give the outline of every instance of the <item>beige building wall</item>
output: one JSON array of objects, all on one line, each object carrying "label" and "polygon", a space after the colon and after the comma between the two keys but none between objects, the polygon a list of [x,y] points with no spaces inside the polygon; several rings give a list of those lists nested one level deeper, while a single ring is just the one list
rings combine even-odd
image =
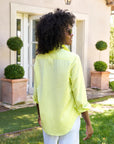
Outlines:
[{"label": "beige building wall", "polygon": [[[60,8],[64,9],[68,9],[76,14],[83,14],[88,16],[88,26],[87,30],[88,34],[88,38],[87,59],[86,57],[87,63],[87,74],[84,75],[87,75],[87,87],[90,86],[90,71],[94,69],[93,67],[93,63],[97,60],[99,60],[99,53],[95,48],[95,43],[99,40],[105,40],[109,45],[109,41],[110,21],[110,16],[111,10],[110,12],[110,7],[107,7],[106,4],[105,0],[72,0],[71,5],[65,5],[65,4],[64,0],[18,0],[0,0],[0,78],[2,78],[4,73],[4,68],[9,64],[10,64],[11,57],[11,53],[9,49],[7,48],[6,43],[7,39],[10,37],[11,31],[11,2],[16,3],[17,3],[29,6],[45,8],[51,9]],[[102,52],[102,60],[104,60],[108,63],[109,59],[108,54],[108,48],[106,51]],[[1,81],[0,83],[1,85]],[[1,87],[0,89],[1,91]]]}]

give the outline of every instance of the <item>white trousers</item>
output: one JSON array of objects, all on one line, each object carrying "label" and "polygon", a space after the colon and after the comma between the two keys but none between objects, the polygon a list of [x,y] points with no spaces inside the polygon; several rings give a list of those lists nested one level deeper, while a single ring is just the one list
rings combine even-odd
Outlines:
[{"label": "white trousers", "polygon": [[56,143],[61,144],[79,144],[79,137],[80,123],[80,115],[76,120],[71,130],[66,134],[62,136],[55,136],[49,135],[44,132],[44,129],[43,132],[44,144],[58,144]]}]

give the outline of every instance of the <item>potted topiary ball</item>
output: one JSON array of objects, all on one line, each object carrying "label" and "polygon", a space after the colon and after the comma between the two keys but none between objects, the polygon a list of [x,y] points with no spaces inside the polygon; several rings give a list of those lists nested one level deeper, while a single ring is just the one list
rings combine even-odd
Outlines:
[{"label": "potted topiary ball", "polygon": [[104,41],[98,41],[96,44],[96,49],[100,50],[101,51],[107,49],[107,45],[108,46],[106,42]]},{"label": "potted topiary ball", "polygon": [[106,71],[107,67],[107,64],[105,62],[101,61],[97,61],[94,63],[94,67],[96,71],[102,71],[100,72],[105,71]]},{"label": "potted topiary ball", "polygon": [[7,40],[7,45],[11,50],[16,51],[20,50],[23,46],[23,40],[22,42],[21,38],[17,37],[12,37]]},{"label": "potted topiary ball", "polygon": [[24,68],[18,64],[10,64],[12,65],[8,65],[5,69],[5,73],[4,74],[7,79],[19,79],[23,78],[24,74]]},{"label": "potted topiary ball", "polygon": [[[24,102],[26,101],[27,91],[27,79],[22,77],[24,77],[24,69],[21,65],[17,64],[11,64],[5,67],[4,71],[5,78],[2,79],[2,101],[3,103],[7,103],[13,105],[19,103]],[[10,49],[14,51],[17,51],[21,49],[23,45],[23,41],[18,37],[12,37],[7,40],[7,45],[9,48]]]},{"label": "potted topiary ball", "polygon": [[[103,61],[99,61],[101,60],[97,61],[94,63],[94,69],[97,71],[106,71],[107,67],[107,64]],[[104,41],[98,41],[95,46],[96,46],[96,49],[100,51],[102,51],[106,49],[107,49],[107,43]],[[99,55],[99,60],[100,58],[100,56],[101,52]]]},{"label": "potted topiary ball", "polygon": [[99,50],[100,52],[99,57],[99,61],[96,61],[94,64],[94,69],[97,71],[92,71],[91,74],[91,88],[104,89],[108,89],[109,87],[109,74],[110,74],[107,70],[106,72],[107,66],[107,64],[103,61],[100,60],[101,51],[102,51],[106,49],[107,49],[107,43],[104,41],[98,41],[95,45],[97,50]]}]

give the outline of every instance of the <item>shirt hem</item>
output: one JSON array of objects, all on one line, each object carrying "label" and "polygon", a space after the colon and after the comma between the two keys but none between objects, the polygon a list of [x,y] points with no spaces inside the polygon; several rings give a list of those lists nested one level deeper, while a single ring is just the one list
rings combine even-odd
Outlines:
[{"label": "shirt hem", "polygon": [[59,136],[66,135],[72,128],[78,116],[79,116],[81,115],[77,115],[71,123],[73,124],[69,126],[66,131],[58,132],[56,132],[50,131],[44,128],[42,128],[46,134],[53,136]]}]

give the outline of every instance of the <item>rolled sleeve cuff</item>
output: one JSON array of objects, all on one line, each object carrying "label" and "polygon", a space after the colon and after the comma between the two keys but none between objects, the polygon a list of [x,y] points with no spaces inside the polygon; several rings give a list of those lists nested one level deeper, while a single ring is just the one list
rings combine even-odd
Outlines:
[{"label": "rolled sleeve cuff", "polygon": [[34,94],[33,97],[33,101],[38,104],[38,99]]},{"label": "rolled sleeve cuff", "polygon": [[89,110],[91,107],[90,103],[87,102],[86,104],[75,106],[76,111],[80,114],[84,112]]}]

